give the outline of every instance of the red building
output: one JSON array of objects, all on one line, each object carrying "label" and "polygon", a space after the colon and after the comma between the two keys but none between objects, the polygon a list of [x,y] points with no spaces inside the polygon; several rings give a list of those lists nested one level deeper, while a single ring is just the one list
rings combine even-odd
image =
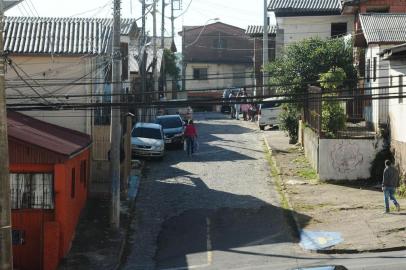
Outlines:
[{"label": "red building", "polygon": [[60,259],[66,255],[70,248],[81,211],[86,203],[89,168],[91,139],[88,135],[41,121],[15,112],[8,112],[8,126],[12,217],[14,269],[30,269],[56,269]]}]

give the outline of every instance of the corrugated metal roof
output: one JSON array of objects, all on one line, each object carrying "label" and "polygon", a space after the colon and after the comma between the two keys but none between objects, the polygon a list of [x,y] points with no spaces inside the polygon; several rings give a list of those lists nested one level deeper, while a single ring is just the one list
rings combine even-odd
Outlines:
[{"label": "corrugated metal roof", "polygon": [[341,12],[341,0],[270,0],[268,7],[268,10],[274,11],[277,16],[293,16],[330,15],[339,15]]},{"label": "corrugated metal roof", "polygon": [[54,153],[64,156],[68,158],[89,146],[91,142],[91,139],[89,135],[76,131],[44,122],[17,112],[7,111],[8,136],[31,145],[33,145]]},{"label": "corrugated metal roof", "polygon": [[[259,35],[263,34],[263,26],[261,25],[249,25],[246,30],[245,32],[246,34],[251,36],[254,35]],[[275,25],[271,25],[268,30],[268,34],[276,34],[276,29],[277,29]]]},{"label": "corrugated metal roof", "polygon": [[[56,54],[105,54],[109,49],[109,45],[111,38],[111,28],[113,21],[112,19],[98,18],[58,18],[36,17],[6,17],[4,28],[4,49],[14,53],[19,53],[28,54],[33,53]],[[121,35],[129,35],[136,25],[135,19],[122,19],[121,30]]]},{"label": "corrugated metal roof", "polygon": [[359,19],[360,17],[361,26],[367,43],[393,43],[406,42],[406,14],[402,13],[397,14],[391,13],[370,13],[366,14],[360,14]]}]

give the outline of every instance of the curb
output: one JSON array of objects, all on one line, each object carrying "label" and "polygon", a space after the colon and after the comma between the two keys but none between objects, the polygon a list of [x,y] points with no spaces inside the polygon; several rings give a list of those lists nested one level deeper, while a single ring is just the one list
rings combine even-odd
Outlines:
[{"label": "curb", "polygon": [[[297,217],[295,214],[295,211],[292,205],[289,197],[287,193],[283,191],[284,183],[284,182],[281,175],[281,171],[279,167],[278,168],[277,163],[272,153],[272,149],[269,144],[264,134],[263,139],[267,148],[268,152],[270,155],[271,166],[273,166],[276,170],[277,174],[276,178],[280,178],[276,180],[281,183],[280,184],[281,188],[282,187],[280,191],[286,199],[288,210],[290,210],[290,217],[294,222],[294,228],[296,235],[294,235],[300,239],[300,235],[301,227]],[[282,208],[286,208],[284,207],[282,206]]]},{"label": "curb", "polygon": [[129,206],[129,213],[128,222],[125,226],[123,238],[120,245],[120,250],[118,255],[118,259],[115,267],[113,268],[116,270],[120,269],[121,266],[123,262],[124,253],[126,249],[127,243],[128,245],[127,239],[128,239],[131,222],[132,221],[134,217],[135,203],[137,196],[139,188],[140,183],[142,178],[142,174],[145,166],[145,162],[141,162],[141,166],[139,169],[141,173],[139,177],[135,177],[134,175],[130,176],[131,180],[130,181],[130,187],[133,191],[132,195],[128,195],[127,200],[129,200],[130,201]]},{"label": "curb", "polygon": [[[375,249],[365,249],[361,250],[353,249],[333,249],[335,248],[330,249],[310,250],[304,250],[311,253],[322,254],[350,254],[371,253],[388,252],[401,251],[406,250],[406,246],[400,246],[398,247],[381,248]],[[291,218],[294,220],[296,233],[298,234],[300,240],[300,233],[301,229],[300,224],[290,201],[288,194],[282,190],[281,191],[285,197],[288,205],[288,209],[291,211],[290,214]],[[264,134],[263,138],[271,159],[272,164],[271,165],[275,167],[276,171],[277,171],[279,180],[276,180],[281,182],[281,187],[285,187],[282,176],[281,175],[281,171],[277,164],[275,158],[272,154],[272,149],[269,144],[267,139]]]}]

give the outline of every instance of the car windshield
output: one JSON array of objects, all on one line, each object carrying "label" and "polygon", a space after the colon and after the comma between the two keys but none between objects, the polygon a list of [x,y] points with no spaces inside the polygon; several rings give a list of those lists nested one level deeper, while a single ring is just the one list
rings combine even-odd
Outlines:
[{"label": "car windshield", "polygon": [[162,136],[160,130],[158,129],[150,128],[138,127],[132,130],[132,137],[150,138],[153,139],[162,139]]},{"label": "car windshield", "polygon": [[162,125],[162,127],[166,129],[173,128],[178,128],[183,126],[183,124],[180,118],[178,117],[174,117],[172,118],[165,118],[157,119],[157,121],[156,122],[161,125]]}]

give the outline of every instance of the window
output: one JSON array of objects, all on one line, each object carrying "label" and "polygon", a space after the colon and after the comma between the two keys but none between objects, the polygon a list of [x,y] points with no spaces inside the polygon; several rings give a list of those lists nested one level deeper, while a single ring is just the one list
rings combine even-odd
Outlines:
[{"label": "window", "polygon": [[347,34],[347,23],[332,23],[331,26],[331,37],[339,37]]},{"label": "window", "polygon": [[198,80],[207,80],[207,68],[194,68],[193,71],[193,79]]},{"label": "window", "polygon": [[389,13],[390,7],[391,6],[386,5],[382,5],[384,6],[375,6],[367,7],[366,12],[369,13]]},{"label": "window", "polygon": [[398,85],[399,89],[398,87],[399,91],[399,103],[403,103],[403,96],[402,98],[403,92],[403,75],[399,75],[399,87]]},{"label": "window", "polygon": [[377,75],[377,58],[375,57],[373,57],[373,81],[376,81]]},{"label": "window", "polygon": [[213,42],[213,47],[217,49],[223,49],[227,48],[227,40],[222,38],[217,38],[219,39],[214,39]]},{"label": "window", "polygon": [[75,168],[72,168],[71,183],[71,198],[74,198],[75,197],[76,181],[76,175]]},{"label": "window", "polygon": [[371,66],[370,68],[371,63],[370,59],[367,59],[366,68],[366,81],[369,82],[370,80],[370,72]]},{"label": "window", "polygon": [[81,183],[83,183],[86,187],[87,181],[87,166],[86,166],[87,164],[86,160],[82,160],[80,166],[80,179]]},{"label": "window", "polygon": [[10,176],[11,200],[11,205],[12,209],[54,209],[53,182],[53,175],[46,173],[11,173]]}]

